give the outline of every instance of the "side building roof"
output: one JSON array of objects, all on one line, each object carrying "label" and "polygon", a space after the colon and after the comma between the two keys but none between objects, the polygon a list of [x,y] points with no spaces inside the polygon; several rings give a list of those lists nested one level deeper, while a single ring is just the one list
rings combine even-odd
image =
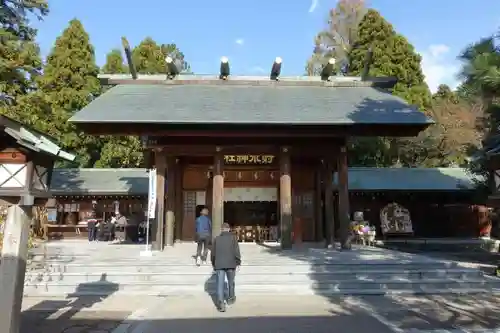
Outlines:
[{"label": "side building roof", "polygon": [[83,168],[79,169],[54,169],[51,184],[51,193],[56,196],[87,195],[147,195],[149,185],[148,170],[139,168],[108,169],[88,168]]},{"label": "side building roof", "polygon": [[[350,190],[371,191],[388,190],[401,191],[405,190],[420,191],[441,191],[470,190],[474,189],[479,178],[465,169],[456,167],[444,168],[374,168],[356,167],[354,168],[349,168],[348,178]],[[334,183],[337,184],[338,175],[334,174]]]},{"label": "side building roof", "polygon": [[[451,191],[473,190],[475,184],[475,177],[469,174],[467,170],[459,168],[349,168],[349,189],[353,191]],[[51,191],[55,196],[89,195],[125,195],[148,196],[148,171],[144,169],[54,169]],[[336,174],[333,180],[336,184]]]}]

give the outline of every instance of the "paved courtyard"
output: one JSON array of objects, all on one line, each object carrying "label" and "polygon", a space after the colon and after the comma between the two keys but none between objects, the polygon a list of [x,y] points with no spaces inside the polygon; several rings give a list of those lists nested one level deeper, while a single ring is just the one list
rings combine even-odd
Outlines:
[{"label": "paved courtyard", "polygon": [[[375,333],[394,332],[398,333],[411,332],[469,332],[500,332],[500,295],[371,296],[367,297],[352,297],[308,295],[294,296],[273,295],[259,296],[241,295],[236,304],[225,313],[217,312],[210,298],[204,291],[197,296],[132,296],[122,293],[102,298],[90,297],[68,298],[25,298],[23,304],[22,333],[205,333],[246,332],[273,333],[285,332],[302,333],[370,332]],[[273,260],[275,264],[316,260],[342,262],[349,260],[414,262],[434,262],[437,260],[424,256],[374,248],[370,249],[356,249],[348,253],[341,253],[316,249],[283,253],[256,246],[242,246],[245,256],[257,263]],[[177,247],[173,250],[148,258],[139,257],[139,248],[135,246],[111,246],[104,244],[63,242],[49,246],[49,253],[66,253],[70,262],[85,264],[89,258],[88,253],[103,249],[97,260],[105,266],[116,262],[127,263],[158,261],[192,264],[192,243]],[[475,266],[474,263],[461,262],[459,266]]]},{"label": "paved courtyard", "polygon": [[405,332],[500,332],[495,328],[500,327],[500,297],[483,295],[470,296],[416,296],[412,297],[382,296],[358,297],[282,296],[276,298],[269,296],[247,296],[242,298],[225,313],[220,313],[216,311],[209,296],[185,297],[110,297],[103,300],[84,298],[76,300],[45,300],[27,299],[24,303],[22,333],[183,333],[188,332],[219,333],[232,332],[245,333],[249,332],[270,333],[288,332],[301,333],[372,332],[376,333]]}]

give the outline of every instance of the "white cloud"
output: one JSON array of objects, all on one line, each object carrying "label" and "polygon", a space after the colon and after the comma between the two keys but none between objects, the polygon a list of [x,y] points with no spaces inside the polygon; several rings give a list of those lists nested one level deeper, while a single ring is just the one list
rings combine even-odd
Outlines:
[{"label": "white cloud", "polygon": [[453,54],[450,54],[450,49],[447,45],[441,44],[437,44],[435,45],[431,45],[424,51],[419,53],[422,57],[422,69],[431,92],[436,92],[439,85],[442,84],[447,84],[453,89],[457,87],[460,83],[457,76],[460,67]]},{"label": "white cloud", "polygon": [[312,0],[310,7],[308,11],[309,13],[313,13],[317,7],[318,5],[319,0]]},{"label": "white cloud", "polygon": [[239,45],[243,45],[244,43],[244,39],[240,38],[238,39],[237,40],[236,38],[235,43]]}]

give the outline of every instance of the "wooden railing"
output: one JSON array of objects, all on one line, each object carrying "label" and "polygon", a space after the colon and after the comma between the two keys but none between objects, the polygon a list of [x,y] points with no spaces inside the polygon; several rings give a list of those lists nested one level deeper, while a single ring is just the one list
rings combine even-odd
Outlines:
[{"label": "wooden railing", "polygon": [[266,227],[260,226],[238,226],[231,229],[236,235],[239,242],[261,242],[278,241],[278,231],[277,226]]}]

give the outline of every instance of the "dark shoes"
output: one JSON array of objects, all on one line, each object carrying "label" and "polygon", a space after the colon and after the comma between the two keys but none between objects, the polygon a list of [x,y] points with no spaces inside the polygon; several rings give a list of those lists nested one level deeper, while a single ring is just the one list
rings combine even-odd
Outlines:
[{"label": "dark shoes", "polygon": [[233,305],[236,301],[236,297],[231,297],[233,298],[230,298],[225,301],[219,302],[217,306],[217,310],[220,312],[226,312],[226,305]]},{"label": "dark shoes", "polygon": [[217,307],[217,310],[220,312],[226,312],[226,302],[224,301],[221,302],[220,301]]}]

